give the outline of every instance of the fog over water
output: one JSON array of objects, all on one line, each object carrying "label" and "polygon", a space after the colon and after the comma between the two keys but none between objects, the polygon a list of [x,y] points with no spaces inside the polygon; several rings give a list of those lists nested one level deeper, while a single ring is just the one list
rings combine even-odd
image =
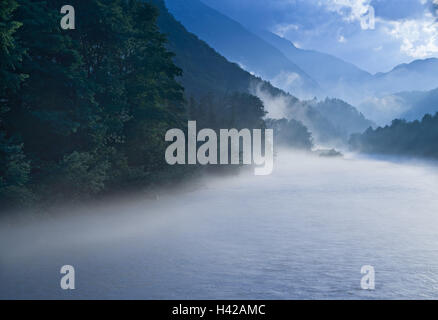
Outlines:
[{"label": "fog over water", "polygon": [[[197,187],[178,194],[161,194],[158,200],[142,199],[112,203],[76,210],[66,217],[38,222],[0,226],[0,298],[61,298],[222,299],[383,298],[438,298],[438,170],[431,164],[369,159],[350,156],[343,158],[323,158],[280,152],[272,176],[253,176],[251,171],[233,177],[205,179],[197,183]],[[76,273],[76,289],[63,291],[60,287],[60,267],[67,264],[74,265]],[[372,265],[376,272],[376,289],[371,291],[362,290],[360,286],[362,265]]]}]

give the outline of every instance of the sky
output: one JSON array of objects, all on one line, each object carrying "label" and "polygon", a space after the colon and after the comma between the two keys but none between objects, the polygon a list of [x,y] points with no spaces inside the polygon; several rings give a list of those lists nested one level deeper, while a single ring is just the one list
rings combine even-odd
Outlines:
[{"label": "sky", "polygon": [[410,62],[417,59],[423,59],[431,57],[438,57],[438,24],[436,18],[438,12],[433,4],[438,5],[438,0],[201,0],[206,4],[252,29],[266,29],[290,40],[298,47],[305,49],[312,49],[332,54],[356,65],[363,69],[372,73],[389,71],[398,64]]}]

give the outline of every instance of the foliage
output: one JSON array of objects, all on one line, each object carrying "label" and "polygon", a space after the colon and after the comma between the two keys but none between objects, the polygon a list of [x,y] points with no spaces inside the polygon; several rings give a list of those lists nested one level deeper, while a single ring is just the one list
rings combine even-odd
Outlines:
[{"label": "foliage", "polygon": [[274,131],[274,145],[279,146],[310,151],[313,146],[312,136],[306,127],[300,122],[292,119],[288,120],[283,118],[278,120],[274,119],[267,119],[266,124],[268,128],[272,128]]},{"label": "foliage", "polygon": [[0,4],[0,75],[1,126],[0,145],[0,190],[2,205],[12,198],[32,198],[31,193],[42,200],[64,198],[72,200],[97,195],[140,180],[143,186],[154,182],[153,174],[160,175],[160,171],[171,170],[164,161],[164,133],[170,127],[182,127],[185,120],[185,109],[182,86],[174,79],[183,73],[172,61],[173,55],[165,47],[165,37],[159,32],[156,22],[158,11],[154,6],[139,0],[108,0],[70,1],[76,12],[76,30],[61,30],[59,23],[61,18],[60,9],[65,3],[59,0],[22,0],[18,1],[6,0]]},{"label": "foliage", "polygon": [[438,113],[433,116],[429,115],[424,116],[421,121],[408,122],[405,120],[394,120],[391,125],[383,128],[380,127],[374,130],[370,127],[365,133],[353,135],[350,140],[350,145],[353,150],[365,153],[381,154],[388,155],[398,155],[414,157],[421,157],[438,159]]}]

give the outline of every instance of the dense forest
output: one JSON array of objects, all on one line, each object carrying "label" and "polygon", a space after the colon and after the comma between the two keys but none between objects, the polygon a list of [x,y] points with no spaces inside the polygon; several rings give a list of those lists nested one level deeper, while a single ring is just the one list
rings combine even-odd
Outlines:
[{"label": "dense forest", "polygon": [[[172,128],[186,129],[188,119],[199,121],[199,127],[220,128],[264,128],[266,111],[260,99],[248,93],[251,82],[255,79],[272,93],[277,95],[280,91],[229,62],[193,35],[189,33],[169,15],[162,1],[118,0],[69,1],[76,11],[76,29],[63,31],[60,27],[62,0],[4,0],[0,4],[0,207],[81,200],[120,191],[127,192],[165,183],[173,183],[192,173],[196,167],[168,166],[164,158],[166,143],[164,139],[165,132]],[[164,34],[160,28],[169,31]]]},{"label": "dense forest", "polygon": [[162,178],[162,172],[169,170],[163,158],[166,145],[161,137],[167,128],[184,126],[186,116],[183,89],[175,78],[183,73],[172,61],[173,56],[165,47],[165,38],[156,27],[157,9],[141,1],[70,1],[76,10],[76,30],[61,30],[60,25],[62,1],[7,0],[1,2],[1,69],[1,91],[0,194],[2,206],[46,199],[90,197],[105,191],[150,184]]},{"label": "dense forest", "polygon": [[438,159],[438,113],[433,116],[428,114],[420,121],[407,122],[406,120],[394,120],[390,126],[380,127],[374,130],[371,127],[362,134],[353,134],[350,140],[350,145],[353,150],[365,153],[388,155],[398,155],[412,157],[421,157],[433,159]]},{"label": "dense forest", "polygon": [[[349,125],[361,126],[368,121],[352,107],[339,100],[327,100],[323,102],[302,101],[240,68],[237,64],[229,62],[206,43],[185,29],[167,10],[163,0],[108,0],[70,1],[76,12],[76,29],[64,30],[60,27],[62,0],[4,0],[0,5],[0,207],[41,204],[89,199],[120,192],[144,190],[165,184],[173,184],[205,169],[195,166],[168,166],[163,155],[168,144],[164,138],[166,131],[172,128],[186,130],[187,120],[196,120],[199,128],[245,128],[273,128],[275,133],[274,144],[309,151],[315,143],[345,140],[345,130],[338,118],[344,115],[350,118]],[[285,119],[266,119],[266,109],[272,103],[285,105]],[[338,119],[331,111],[336,106]]]},{"label": "dense forest", "polygon": [[292,148],[298,150],[310,151],[314,147],[314,142],[311,134],[305,126],[301,122],[291,119],[281,118],[283,119],[266,119],[266,126],[274,130],[274,145],[277,147],[283,147]]}]

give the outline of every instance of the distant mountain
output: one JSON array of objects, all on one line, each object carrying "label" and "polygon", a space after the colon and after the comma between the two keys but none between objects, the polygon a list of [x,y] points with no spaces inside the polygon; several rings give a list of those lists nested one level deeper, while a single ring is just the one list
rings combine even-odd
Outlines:
[{"label": "distant mountain", "polygon": [[195,34],[224,56],[230,61],[239,64],[242,68],[271,82],[276,86],[296,96],[303,98],[307,98],[312,97],[320,92],[319,84],[298,66],[287,58],[282,52],[256,35],[246,29],[240,24],[224,15],[209,7],[198,0],[165,0],[166,4],[170,12],[179,21],[191,32]]},{"label": "distant mountain", "polygon": [[[309,50],[305,50],[295,47],[293,43],[268,31],[255,31],[259,36],[277,48],[288,58],[295,63],[314,79],[318,82],[326,95],[341,98],[355,104],[362,103],[367,100],[365,103],[369,104],[373,100],[388,105],[392,105],[402,103],[399,99],[400,95],[393,93],[406,91],[425,90],[430,90],[438,87],[438,59],[434,58],[420,60],[416,60],[408,64],[402,64],[397,66],[390,71],[385,73],[378,73],[374,75],[362,70],[354,65],[344,61],[336,57],[316,51]],[[381,101],[386,96],[393,96]],[[387,110],[384,110],[382,116],[384,115]]]},{"label": "distant mountain", "polygon": [[[275,119],[280,119],[284,118],[297,120],[304,124],[312,134],[316,143],[323,144],[331,144],[346,141],[346,133],[351,131],[350,126],[357,120],[362,121],[361,115],[356,111],[358,119],[351,121],[353,107],[339,100],[335,105],[326,108],[320,112],[314,104],[316,100],[308,101],[301,101],[295,97],[273,86],[268,82],[247,72],[234,63],[228,61],[206,43],[190,32],[168,12],[162,0],[149,0],[156,4],[160,10],[158,22],[160,29],[168,39],[168,49],[175,54],[174,61],[183,71],[181,83],[185,89],[187,98],[194,97],[199,100],[210,94],[218,96],[235,92],[248,93],[256,96],[264,102],[265,109],[269,112],[268,117]],[[348,119],[342,126],[342,121],[337,122],[327,119],[323,112],[327,114],[331,112],[336,112],[340,118]],[[358,130],[352,130],[359,133],[362,127]]]},{"label": "distant mountain", "polygon": [[403,113],[399,118],[405,119],[410,121],[414,120],[418,120],[422,119],[424,115],[429,114],[433,115],[438,112],[438,88],[433,90],[424,92],[413,92],[401,93],[399,94],[406,102],[410,107],[409,110]]},{"label": "distant mountain", "polygon": [[379,73],[375,75],[373,80],[369,87],[376,93],[383,95],[391,94],[395,92],[408,91],[420,91],[431,90],[438,87],[438,59],[434,58],[428,58],[430,59],[416,60],[408,64],[402,64],[397,66],[389,72],[385,73]]},{"label": "distant mountain", "polygon": [[427,91],[410,91],[400,92],[378,98],[371,98],[359,105],[359,109],[368,117],[375,120],[379,125],[385,125],[390,123],[394,119],[403,119],[411,121],[422,119],[425,114],[435,114],[438,110],[438,89]]},{"label": "distant mountain", "polygon": [[365,116],[361,113],[354,107],[343,101],[339,99],[330,99],[328,98],[315,104],[314,103],[314,108],[318,111],[336,127],[339,131],[343,132],[347,138],[354,133],[361,133],[370,127],[376,126],[373,122],[365,118]]},{"label": "distant mountain", "polygon": [[[193,97],[200,98],[209,93],[216,93],[223,94],[235,92],[249,92],[249,88],[255,83],[259,84],[263,82],[260,78],[255,77],[235,64],[230,62],[224,57],[218,53],[205,42],[201,40],[195,35],[187,31],[186,28],[171,15],[166,8],[162,0],[151,0],[160,10],[158,21],[159,30],[164,33],[168,40],[168,49],[175,54],[174,61],[183,71],[181,82],[185,90],[187,98]],[[281,91],[265,83],[264,86],[269,87],[269,91],[273,94],[277,94]]]},{"label": "distant mountain", "polygon": [[[415,60],[411,63],[400,65],[388,72],[373,75],[351,64],[331,55],[312,50],[304,50],[296,47],[288,40],[267,31],[254,30],[250,31],[237,22],[204,4],[199,0],[165,0],[170,12],[190,31],[198,36],[230,61],[237,63],[244,69],[269,81],[275,86],[303,99],[332,97],[339,98],[353,105],[359,105],[365,103],[371,104],[384,97],[401,91],[430,90],[438,87],[438,59]],[[381,115],[373,115],[376,122],[385,122],[392,111],[385,110]],[[360,109],[368,117],[374,112],[366,112]]]},{"label": "distant mountain", "polygon": [[[278,49],[288,58],[295,63],[314,79],[319,83],[325,95],[342,98],[350,99],[356,91],[356,86],[372,81],[373,77],[371,74],[351,64],[331,55],[311,50],[305,50],[298,48],[290,41],[274,34],[268,31],[261,30],[257,30],[256,33],[263,39]],[[362,95],[359,92],[358,96]]]},{"label": "distant mountain", "polygon": [[186,99],[193,97],[198,99],[210,94],[222,95],[236,92],[253,94],[256,95],[261,92],[273,97],[287,97],[289,105],[301,104],[299,99],[274,86],[261,78],[251,74],[247,71],[243,69],[237,64],[229,61],[219,53],[212,48],[204,41],[198,38],[195,34],[191,33],[179,22],[174,17],[167,9],[163,0],[146,0],[156,5],[160,11],[157,23],[162,33],[164,33],[168,40],[167,47],[174,55],[174,62],[184,71],[180,81],[185,90]]}]

